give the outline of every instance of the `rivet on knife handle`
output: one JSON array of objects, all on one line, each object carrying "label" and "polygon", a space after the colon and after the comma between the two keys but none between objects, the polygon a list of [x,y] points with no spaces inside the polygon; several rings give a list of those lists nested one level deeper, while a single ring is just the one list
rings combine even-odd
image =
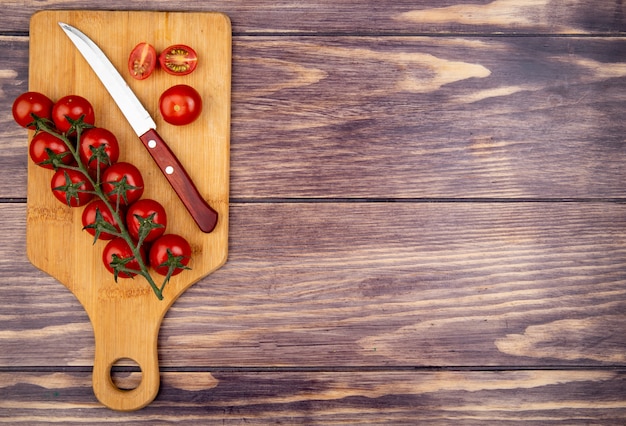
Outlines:
[{"label": "rivet on knife handle", "polygon": [[153,128],[139,137],[168,181],[179,197],[201,230],[206,233],[211,232],[217,224],[218,216],[217,212],[212,208],[208,204],[200,194],[191,179],[178,160],[157,132]]}]

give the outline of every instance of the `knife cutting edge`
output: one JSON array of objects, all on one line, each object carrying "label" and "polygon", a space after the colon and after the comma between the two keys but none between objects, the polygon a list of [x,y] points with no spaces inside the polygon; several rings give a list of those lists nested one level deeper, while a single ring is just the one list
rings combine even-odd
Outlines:
[{"label": "knife cutting edge", "polygon": [[180,162],[165,142],[156,131],[156,124],[150,115],[115,67],[96,43],[78,29],[66,23],[59,22],[60,26],[99,78],[115,102],[166,178],[201,230],[206,233],[211,232],[217,224],[218,214],[206,201],[201,195]]}]

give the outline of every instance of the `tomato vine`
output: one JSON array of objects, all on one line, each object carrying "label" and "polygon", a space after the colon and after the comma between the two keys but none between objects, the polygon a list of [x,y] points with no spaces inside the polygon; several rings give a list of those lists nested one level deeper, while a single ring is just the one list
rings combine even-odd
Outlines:
[{"label": "tomato vine", "polygon": [[[68,205],[72,206],[72,200],[82,194],[88,194],[99,198],[110,212],[118,227],[114,226],[103,218],[101,212],[97,209],[94,223],[84,227],[91,229],[95,235],[94,244],[102,233],[106,233],[124,240],[132,252],[132,258],[122,258],[116,254],[112,254],[112,260],[109,266],[113,269],[114,278],[117,283],[117,277],[131,277],[135,275],[140,275],[147,281],[159,301],[163,299],[163,291],[174,271],[188,269],[186,265],[187,259],[169,253],[168,259],[161,265],[154,265],[154,267],[167,267],[170,271],[164,278],[162,283],[157,284],[151,276],[143,249],[143,244],[146,237],[152,230],[164,226],[149,219],[139,221],[138,240],[134,240],[127,228],[120,203],[126,195],[124,190],[138,189],[130,184],[124,179],[113,187],[112,192],[106,193],[103,188],[101,165],[106,165],[99,149],[85,164],[76,146],[80,146],[81,137],[86,130],[95,127],[91,124],[84,121],[84,115],[75,120],[67,117],[71,127],[65,132],[60,132],[54,125],[51,120],[31,114],[36,133],[45,132],[63,141],[74,160],[70,165],[53,157],[45,164],[51,164],[55,171],[63,170],[66,177],[66,200]],[[75,182],[71,181],[68,175],[68,171],[76,171],[83,175],[87,182]],[[95,157],[95,174],[87,167]],[[127,267],[131,262],[138,265],[139,269],[134,269]],[[70,139],[69,135],[76,139],[76,144]],[[111,198],[116,199],[115,203],[111,202]],[[87,189],[81,189],[84,183]]]}]

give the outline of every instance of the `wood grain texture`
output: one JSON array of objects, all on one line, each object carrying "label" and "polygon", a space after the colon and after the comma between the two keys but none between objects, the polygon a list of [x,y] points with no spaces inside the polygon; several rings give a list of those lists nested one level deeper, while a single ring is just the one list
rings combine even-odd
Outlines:
[{"label": "wood grain texture", "polygon": [[[352,34],[401,33],[462,33],[499,34],[533,33],[566,34],[623,33],[626,29],[624,18],[626,7],[621,0],[575,0],[571,1],[531,0],[522,1],[508,0],[403,0],[379,2],[340,0],[321,0],[305,2],[254,0],[245,2],[189,0],[184,5],[165,0],[156,0],[140,6],[120,0],[113,0],[100,4],[84,0],[70,1],[50,0],[43,7],[53,9],[133,10],[139,7],[152,10],[169,11],[185,10],[196,11],[218,10],[234,17],[233,24],[235,33],[286,33],[290,32]],[[13,18],[4,23],[5,31],[26,31],[29,17],[43,6],[35,0],[20,1],[14,0],[4,0],[5,11]]]},{"label": "wood grain texture", "polygon": [[[160,334],[159,354],[161,366],[304,366],[308,367],[381,365],[386,366],[544,366],[561,365],[612,366],[624,364],[625,291],[624,286],[626,210],[621,203],[582,203],[573,208],[567,203],[356,203],[254,204],[233,205],[230,262],[186,292],[165,317]],[[18,266],[20,278],[9,288],[0,288],[6,320],[0,332],[0,345],[17,349],[0,353],[0,365],[92,365],[93,335],[87,319],[61,286],[31,268],[23,256]],[[24,209],[1,206],[2,213],[18,224]],[[29,308],[31,320],[23,320]],[[15,257],[1,251],[2,258]]]},{"label": "wood grain texture", "polygon": [[7,55],[4,59],[0,59],[0,98],[3,104],[2,111],[0,115],[0,125],[3,130],[0,134],[0,144],[4,149],[0,159],[0,181],[10,184],[2,185],[5,189],[0,189],[0,198],[22,197],[26,196],[28,149],[25,141],[26,131],[14,123],[10,107],[15,99],[19,94],[28,90],[28,39],[24,37],[17,37],[0,35],[0,47]]},{"label": "wood grain texture", "polygon": [[[626,76],[626,41],[621,38],[599,38],[501,37],[490,39],[407,37],[403,38],[243,37],[234,39],[231,196],[236,198],[351,197],[394,198],[451,197],[580,198],[623,197],[624,167],[624,107],[626,95],[622,89]],[[0,190],[1,197],[20,197],[25,183],[25,147],[21,131],[5,117],[8,133],[0,135],[0,140],[16,150],[0,159],[0,178],[17,182]],[[13,85],[7,79],[2,82],[8,101],[27,88],[25,84]],[[6,40],[6,50],[20,52],[27,47],[22,39]],[[16,68],[14,73],[22,83],[27,81],[26,69]],[[6,58],[8,70],[20,61],[19,56]]]},{"label": "wood grain texture", "polygon": [[153,404],[138,413],[121,413],[101,410],[90,392],[89,374],[84,372],[30,373],[0,373],[0,424],[21,425],[47,424],[49,419],[62,419],[63,424],[98,424],[111,423],[163,425],[173,423],[185,425],[210,424],[293,424],[322,425],[359,424],[418,424],[436,425],[453,423],[466,425],[537,424],[619,424],[626,415],[626,405],[618,394],[626,392],[625,373],[621,371],[574,370],[570,371],[430,372],[408,371],[396,372],[380,371],[355,374],[351,372],[247,372],[228,371],[206,372],[165,372],[160,394]]},{"label": "wood grain texture", "polygon": [[[623,1],[404,0],[389,2],[316,1],[185,2],[103,3],[54,1],[2,2],[7,12],[0,27],[0,97],[5,105],[27,88],[28,21],[39,8],[83,8],[223,11],[233,22],[233,93],[230,258],[225,267],[195,285],[169,310],[160,333],[161,390],[154,403],[137,413],[114,413],[98,404],[90,388],[94,338],[88,317],[72,295],[54,279],[33,268],[25,257],[26,144],[5,106],[0,117],[0,183],[0,213],[4,239],[0,252],[0,423],[12,424],[218,424],[510,424],[625,425],[625,322],[624,97],[626,44]],[[135,368],[123,364],[114,377],[127,387],[137,383]]]},{"label": "wood grain texture", "polygon": [[[243,40],[235,49],[234,103],[240,107],[233,109],[233,156],[238,156],[232,177],[234,197],[456,197],[622,197],[621,179],[614,179],[623,169],[623,124],[624,86],[626,47],[623,39],[516,38],[478,39],[440,38],[280,38],[283,43],[254,37]],[[279,84],[268,87],[245,77],[258,75],[259,68],[284,76]],[[263,161],[258,162],[259,148],[263,153]],[[265,114],[272,114],[273,120],[265,120]],[[280,166],[272,162],[278,156]]]}]

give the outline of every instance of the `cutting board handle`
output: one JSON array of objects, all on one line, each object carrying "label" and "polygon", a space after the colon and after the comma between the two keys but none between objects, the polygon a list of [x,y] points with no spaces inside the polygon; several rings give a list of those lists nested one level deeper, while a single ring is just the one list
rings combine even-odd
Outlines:
[{"label": "cutting board handle", "polygon": [[[141,321],[141,323],[137,320],[130,319],[130,323],[123,324],[120,320],[116,327],[110,328],[112,322],[94,323],[95,345],[95,355],[92,381],[94,393],[100,402],[113,410],[124,411],[134,411],[144,407],[154,400],[158,392],[160,384],[160,379],[157,344],[160,321],[156,324],[150,324],[151,321]],[[130,359],[137,363],[141,370],[141,381],[135,389],[127,390],[118,388],[113,381],[111,375],[111,368],[121,359]],[[98,326],[98,324],[106,324],[106,326]]]}]

